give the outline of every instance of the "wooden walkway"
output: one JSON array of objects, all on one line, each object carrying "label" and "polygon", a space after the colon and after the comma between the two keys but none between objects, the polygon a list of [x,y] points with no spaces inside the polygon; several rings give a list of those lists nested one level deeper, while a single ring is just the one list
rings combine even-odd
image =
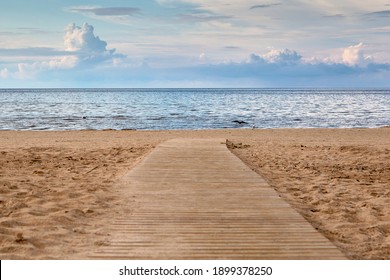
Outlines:
[{"label": "wooden walkway", "polygon": [[101,248],[90,257],[94,259],[271,259],[345,259],[344,255],[329,241],[318,232],[271,188],[262,177],[251,170],[227,149],[224,139],[173,139],[162,144],[126,175],[122,183],[132,212],[113,219],[111,244]]}]

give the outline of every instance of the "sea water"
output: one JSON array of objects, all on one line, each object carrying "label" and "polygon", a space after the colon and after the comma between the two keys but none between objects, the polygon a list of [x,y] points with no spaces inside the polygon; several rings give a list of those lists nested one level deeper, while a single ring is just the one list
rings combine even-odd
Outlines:
[{"label": "sea water", "polygon": [[101,130],[106,129],[123,130],[128,129],[147,130],[192,129],[251,128],[339,128],[378,127],[390,125],[390,89],[0,89],[0,130],[71,130],[92,129]]}]

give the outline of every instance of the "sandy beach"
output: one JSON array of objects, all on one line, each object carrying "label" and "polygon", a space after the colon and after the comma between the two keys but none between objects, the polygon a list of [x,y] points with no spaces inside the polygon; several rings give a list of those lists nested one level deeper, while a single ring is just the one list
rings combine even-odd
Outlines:
[{"label": "sandy beach", "polygon": [[129,210],[129,202],[123,200],[118,182],[124,174],[161,142],[174,138],[227,138],[228,147],[251,168],[260,174],[307,220],[351,259],[390,259],[390,128],[375,129],[296,129],[179,131],[64,131],[60,132],[0,131],[0,259],[85,259],[88,252],[109,242],[110,232],[109,223],[116,214]]}]

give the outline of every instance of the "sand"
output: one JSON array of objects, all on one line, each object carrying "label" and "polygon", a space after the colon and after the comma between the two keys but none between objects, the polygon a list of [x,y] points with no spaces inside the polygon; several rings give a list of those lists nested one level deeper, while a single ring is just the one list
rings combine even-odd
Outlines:
[{"label": "sand", "polygon": [[226,137],[230,149],[254,170],[264,176],[273,188],[315,227],[345,253],[350,259],[390,259],[390,129],[309,129],[245,130],[175,131],[82,131],[60,132],[28,132],[0,131],[0,259],[85,259],[89,252],[110,242],[110,221],[119,213],[129,211],[138,205],[122,198],[119,182],[122,176],[157,145],[165,140],[181,137],[203,138]]}]

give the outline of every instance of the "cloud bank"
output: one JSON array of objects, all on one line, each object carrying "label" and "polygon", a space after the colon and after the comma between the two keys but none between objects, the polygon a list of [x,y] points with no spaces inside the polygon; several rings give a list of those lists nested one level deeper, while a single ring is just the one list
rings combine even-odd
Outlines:
[{"label": "cloud bank", "polygon": [[365,54],[365,46],[361,43],[349,46],[340,51],[338,60],[306,58],[297,51],[289,49],[272,49],[266,53],[261,54],[255,53],[250,54],[244,60],[215,63],[202,51],[197,61],[184,67],[176,66],[174,64],[154,66],[154,58],[146,58],[149,64],[141,63],[131,63],[132,58],[116,53],[115,49],[108,49],[108,43],[95,34],[93,26],[86,23],[81,26],[70,24],[65,29],[64,42],[64,50],[58,50],[47,48],[0,49],[0,54],[24,55],[28,54],[33,58],[37,54],[37,61],[19,63],[12,69],[11,64],[3,64],[0,68],[0,80],[5,81],[17,81],[18,87],[23,83],[28,87],[36,84],[48,86],[93,87],[105,86],[110,87],[296,87],[324,87],[345,86],[350,87],[369,86],[373,87],[382,86],[390,86],[390,63],[376,63],[372,57]]},{"label": "cloud bank", "polygon": [[[295,50],[285,49],[279,50],[273,49],[263,54],[251,53],[246,60],[238,62],[229,62],[165,69],[143,69],[138,73],[127,78],[137,85],[137,79],[142,79],[145,84],[157,86],[220,87],[385,87],[390,86],[390,64],[384,63],[377,63],[363,54],[364,44],[357,44],[346,48],[340,52],[340,57],[338,61],[311,59],[306,59]],[[148,72],[149,78],[144,75]]]}]

